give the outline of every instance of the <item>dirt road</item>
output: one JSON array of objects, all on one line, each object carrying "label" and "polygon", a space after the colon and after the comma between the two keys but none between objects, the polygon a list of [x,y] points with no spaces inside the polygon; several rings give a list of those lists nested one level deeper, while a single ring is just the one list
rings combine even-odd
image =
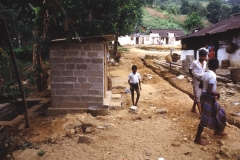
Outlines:
[{"label": "dirt road", "polygon": [[[30,149],[14,152],[14,156],[18,159],[38,159],[55,160],[59,159],[82,160],[157,160],[162,157],[165,160],[175,160],[179,159],[190,160],[198,160],[227,159],[238,160],[240,157],[240,130],[236,127],[232,125],[227,125],[226,130],[230,135],[224,138],[213,136],[213,131],[205,128],[202,136],[208,139],[211,143],[206,146],[197,145],[193,143],[199,121],[198,116],[190,111],[193,101],[188,95],[175,88],[162,78],[149,69],[144,66],[140,58],[145,56],[145,54],[161,54],[164,58],[169,52],[149,51],[140,50],[134,47],[128,47],[129,52],[123,53],[119,65],[110,67],[110,72],[114,89],[118,86],[128,88],[127,77],[131,70],[131,66],[135,63],[138,67],[138,71],[144,79],[142,85],[141,95],[138,106],[140,107],[137,113],[129,113],[129,108],[132,104],[130,94],[123,92],[126,90],[114,91],[122,94],[121,99],[124,105],[118,110],[111,110],[108,116],[93,117],[87,113],[71,115],[66,115],[55,117],[38,117],[33,120],[33,128],[29,130],[20,131],[21,136],[35,144],[39,144],[38,150]],[[74,125],[74,133],[65,136],[67,128],[69,124]],[[91,124],[87,131],[83,132],[82,128],[78,130],[78,126],[84,124]],[[166,108],[169,113],[163,114],[155,113],[156,109]],[[86,136],[90,142],[82,141],[78,139],[82,135]],[[45,154],[42,156],[36,155],[42,150]],[[76,124],[77,122],[82,124]]]}]

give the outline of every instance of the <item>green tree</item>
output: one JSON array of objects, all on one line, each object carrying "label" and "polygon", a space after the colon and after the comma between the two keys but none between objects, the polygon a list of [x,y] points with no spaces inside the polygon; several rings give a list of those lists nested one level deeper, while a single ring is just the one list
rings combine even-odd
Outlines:
[{"label": "green tree", "polygon": [[177,15],[175,14],[177,14],[177,10],[175,6],[171,5],[170,5],[167,10],[169,14]]},{"label": "green tree", "polygon": [[194,12],[195,12],[201,17],[205,17],[207,12],[206,8],[202,6],[203,5],[199,2],[193,2],[189,4],[189,12],[188,13],[190,14]]},{"label": "green tree", "polygon": [[229,17],[230,15],[229,14],[231,10],[231,8],[227,5],[223,4],[221,7],[219,15],[219,21],[221,21]]},{"label": "green tree", "polygon": [[155,0],[145,0],[145,3],[148,5],[152,5],[154,1]]},{"label": "green tree", "polygon": [[[23,35],[27,34],[26,33],[31,35],[31,38],[28,39],[26,43],[29,44],[33,45],[32,56],[32,62],[33,68],[37,69],[36,70],[36,74],[37,86],[38,91],[43,91],[43,76],[44,74],[42,68],[42,48],[43,44],[45,41],[50,19],[56,17],[54,16],[56,5],[56,0],[51,1],[35,0],[30,0],[20,1],[8,0],[12,3],[7,3],[4,5],[8,8],[12,7],[20,12],[19,16],[17,20],[19,24],[23,24],[29,29],[22,32],[22,30],[18,30],[15,32],[18,32],[17,41],[20,42],[18,46],[20,49],[21,45],[21,42],[25,40],[24,39]],[[14,27],[19,26],[18,24]],[[51,6],[55,6],[55,8],[53,7]]]},{"label": "green tree", "polygon": [[186,15],[189,13],[189,4],[187,0],[181,0],[181,4],[182,3],[180,8],[181,14]]},{"label": "green tree", "polygon": [[188,17],[187,18],[184,22],[184,27],[190,32],[192,32],[192,30],[199,27],[203,27],[203,22],[202,24],[201,17],[195,12],[194,12]]},{"label": "green tree", "polygon": [[207,10],[208,14],[207,12],[207,17],[209,21],[209,22],[213,23],[217,23],[219,20],[219,16],[220,16],[219,12],[221,8],[221,2],[218,0],[212,0],[207,6]]},{"label": "green tree", "polygon": [[240,13],[240,5],[236,5],[232,7],[230,13],[229,11],[229,16],[231,16],[235,14]]},{"label": "green tree", "polygon": [[[59,0],[59,3],[63,6],[73,25],[77,32],[82,36],[94,36],[106,34],[113,34],[117,32],[121,35],[132,33],[136,24],[141,25],[142,8],[144,4],[144,0],[127,0],[129,1],[123,0],[91,0],[93,1],[85,0],[75,0],[71,1]],[[72,31],[64,31],[63,29],[57,30],[52,29],[54,36],[60,36],[64,35],[67,36]],[[61,22],[60,25],[64,25]],[[61,17],[56,17],[59,18]]]}]

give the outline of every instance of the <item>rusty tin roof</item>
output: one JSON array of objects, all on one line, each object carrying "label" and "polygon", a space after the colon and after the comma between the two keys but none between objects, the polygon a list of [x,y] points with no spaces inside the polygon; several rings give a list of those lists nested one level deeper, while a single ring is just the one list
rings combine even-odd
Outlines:
[{"label": "rusty tin roof", "polygon": [[210,34],[213,34],[225,32],[229,30],[234,29],[240,28],[240,13],[238,14],[237,14],[232,17],[219,22],[210,26],[206,28],[201,29],[198,31],[189,35],[187,35],[180,38],[182,39],[194,37],[203,36]]}]

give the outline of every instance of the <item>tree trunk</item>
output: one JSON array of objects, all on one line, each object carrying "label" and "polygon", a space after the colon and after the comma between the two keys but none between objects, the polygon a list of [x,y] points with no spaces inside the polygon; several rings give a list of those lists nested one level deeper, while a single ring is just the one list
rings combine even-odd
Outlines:
[{"label": "tree trunk", "polygon": [[34,37],[35,35],[36,41],[34,44],[33,49],[33,66],[36,70],[36,78],[37,90],[39,91],[43,91],[43,84],[42,86],[43,82],[42,82],[43,80],[42,75],[43,75],[42,71],[43,71],[41,63],[42,64],[41,48],[40,47],[38,37],[39,37],[37,33],[38,33],[35,29],[33,32]]},{"label": "tree trunk", "polygon": [[43,71],[41,63],[42,64],[41,50],[38,42],[35,44],[34,45],[33,53],[34,57],[33,62],[34,66],[36,69],[37,86],[37,88],[38,91],[43,91],[43,77],[42,79]]},{"label": "tree trunk", "polygon": [[35,43],[34,42],[33,49],[33,53],[32,66],[35,66],[37,63],[37,51],[36,53],[37,48],[37,44]]},{"label": "tree trunk", "polygon": [[9,34],[5,20],[3,19],[4,26],[6,31],[7,37],[7,42],[9,46],[11,57],[14,67],[14,69],[16,73],[16,77],[18,82],[19,88],[21,95],[24,108],[25,111],[24,116],[25,114],[25,119],[26,123],[25,126],[26,128],[30,128],[30,125],[28,113],[28,109],[24,94],[23,87],[21,81],[18,67],[16,62],[16,58],[14,53],[13,50],[12,45]]},{"label": "tree trunk", "polygon": [[115,33],[115,38],[113,50],[113,55],[116,56],[117,48],[118,43],[118,39],[119,33],[117,33],[119,32]]},{"label": "tree trunk", "polygon": [[34,42],[33,51],[33,66],[37,66],[35,65],[39,66],[37,65],[42,64],[42,61],[41,50],[40,46],[38,42],[36,42],[35,44]]}]

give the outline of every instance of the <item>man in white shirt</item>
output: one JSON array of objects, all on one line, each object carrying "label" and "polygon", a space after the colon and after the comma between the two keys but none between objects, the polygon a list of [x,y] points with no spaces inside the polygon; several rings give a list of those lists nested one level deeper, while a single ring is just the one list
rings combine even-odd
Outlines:
[{"label": "man in white shirt", "polygon": [[199,87],[200,82],[204,72],[205,72],[206,66],[206,57],[207,53],[206,50],[202,49],[200,49],[199,52],[199,59],[192,62],[189,69],[189,73],[193,79],[192,82],[193,88],[194,100],[193,105],[191,111],[192,112],[197,113],[196,108],[196,104],[197,106],[199,111],[200,117],[201,115],[201,107],[200,98],[202,90]]},{"label": "man in white shirt", "polygon": [[[138,101],[140,96],[141,85],[140,82],[141,82],[140,80],[141,78],[139,73],[137,73],[137,67],[138,66],[134,65],[132,67],[132,74],[131,72],[128,76],[128,83],[130,86],[131,94],[132,102],[133,106],[137,106]],[[136,103],[134,103],[134,90],[135,90],[137,94]]]}]

